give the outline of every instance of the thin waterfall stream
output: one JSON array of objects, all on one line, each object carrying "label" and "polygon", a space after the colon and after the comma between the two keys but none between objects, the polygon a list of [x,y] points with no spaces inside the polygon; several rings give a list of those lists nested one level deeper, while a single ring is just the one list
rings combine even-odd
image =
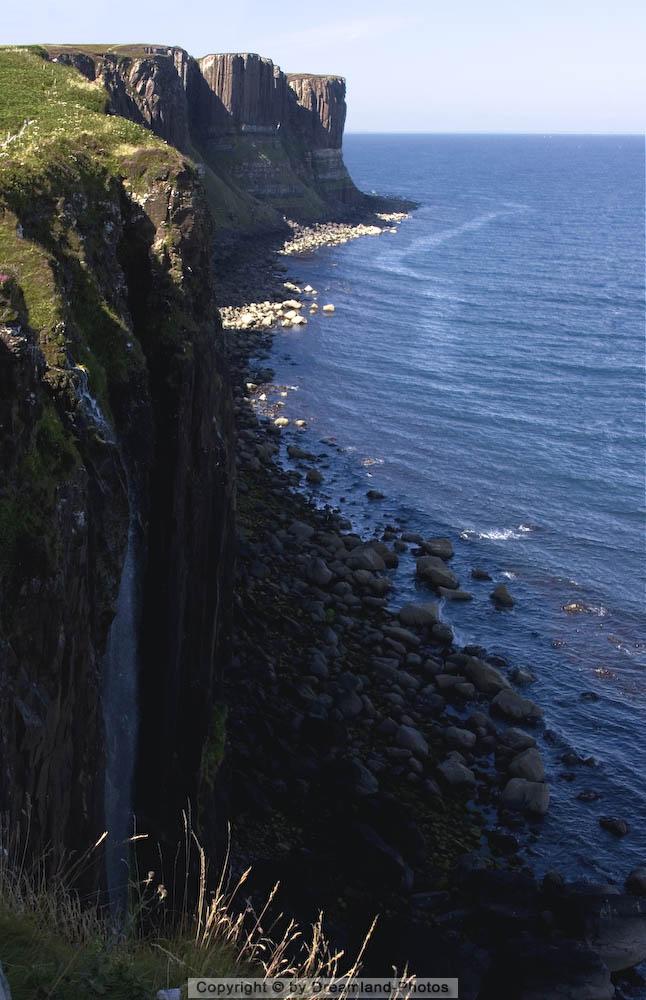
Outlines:
[{"label": "thin waterfall stream", "polygon": [[[128,482],[129,520],[126,552],[121,575],[115,613],[110,629],[103,664],[102,706],[106,746],[104,801],[105,822],[108,835],[106,854],[106,879],[111,913],[116,923],[120,923],[127,909],[129,870],[129,839],[133,832],[133,783],[138,730],[138,680],[139,584],[140,556],[139,515],[137,495],[126,470]],[[86,418],[107,442],[116,443],[115,435],[98,402],[90,391],[87,370],[77,365],[77,388],[80,404]]]},{"label": "thin waterfall stream", "polygon": [[129,865],[129,839],[133,832],[132,795],[138,724],[138,631],[139,619],[138,596],[138,551],[137,508],[130,490],[130,515],[127,549],[121,577],[115,616],[110,629],[103,665],[103,686],[102,699],[106,746],[106,762],[104,804],[108,843],[106,854],[106,876],[111,912],[116,921],[125,913],[127,904]]}]

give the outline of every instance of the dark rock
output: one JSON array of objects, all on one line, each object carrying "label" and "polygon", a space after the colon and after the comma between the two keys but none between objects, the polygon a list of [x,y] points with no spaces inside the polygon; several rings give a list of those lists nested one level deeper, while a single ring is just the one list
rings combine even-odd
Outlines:
[{"label": "dark rock", "polygon": [[449,538],[437,537],[436,538],[424,539],[419,543],[424,552],[431,556],[437,556],[443,560],[447,560],[452,558],[454,554],[453,546]]},{"label": "dark rock", "polygon": [[306,576],[309,581],[319,587],[327,587],[334,577],[332,573],[323,559],[319,557],[315,557],[308,562],[306,569]]},{"label": "dark rock", "polygon": [[514,757],[509,766],[509,772],[512,776],[526,779],[531,782],[542,782],[545,778],[545,772],[543,762],[539,752],[535,747],[531,747]]},{"label": "dark rock", "polygon": [[606,830],[618,837],[626,836],[630,831],[630,826],[626,820],[616,817],[603,816],[599,820],[599,825]]},{"label": "dark rock", "polygon": [[407,627],[431,627],[439,622],[439,613],[437,603],[410,604],[406,605],[399,610],[398,615],[400,622]]},{"label": "dark rock", "polygon": [[416,756],[424,758],[428,756],[429,752],[428,744],[422,734],[416,729],[410,726],[400,725],[395,736],[396,745],[415,754]]},{"label": "dark rock", "polygon": [[459,584],[457,577],[448,567],[444,561],[439,557],[427,555],[417,559],[416,564],[416,573],[418,578],[434,587],[443,587],[451,589],[457,589]]},{"label": "dark rock", "polygon": [[646,866],[641,866],[632,870],[629,874],[625,883],[627,891],[637,896],[646,896]]},{"label": "dark rock", "polygon": [[491,710],[496,712],[508,719],[515,721],[539,719],[542,715],[542,710],[533,702],[528,699],[524,698],[512,690],[502,689],[494,698],[491,704]]},{"label": "dark rock", "polygon": [[508,590],[507,586],[503,584],[498,584],[491,593],[491,599],[498,608],[511,608],[514,606],[515,602]]},{"label": "dark rock", "polygon": [[506,785],[502,794],[502,802],[507,808],[532,813],[541,816],[545,815],[549,806],[549,789],[547,785],[541,782],[527,780],[520,777],[513,777]]}]

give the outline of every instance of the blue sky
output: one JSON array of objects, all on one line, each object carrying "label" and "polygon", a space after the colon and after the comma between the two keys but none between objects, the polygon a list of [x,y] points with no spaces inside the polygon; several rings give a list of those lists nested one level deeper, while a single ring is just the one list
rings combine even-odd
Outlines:
[{"label": "blue sky", "polygon": [[342,74],[348,79],[348,129],[380,131],[644,131],[646,115],[646,4],[641,0],[374,0],[333,0],[309,5],[300,0],[184,0],[35,0],[5,4],[0,25],[0,42],[112,42],[149,41],[181,45],[195,55],[224,51],[254,51],[271,57],[285,70]]}]

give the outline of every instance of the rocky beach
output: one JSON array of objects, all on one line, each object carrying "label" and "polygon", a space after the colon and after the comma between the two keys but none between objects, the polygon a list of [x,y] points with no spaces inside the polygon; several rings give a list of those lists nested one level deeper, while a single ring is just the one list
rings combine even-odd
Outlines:
[{"label": "rocky beach", "polygon": [[[276,385],[265,364],[273,331],[317,302],[317,291],[287,277],[278,257],[259,255],[256,264],[257,296],[234,307],[221,306],[235,383],[235,410],[238,433],[239,558],[236,591],[235,659],[227,682],[230,710],[225,772],[233,803],[235,856],[240,869],[252,865],[258,898],[279,880],[279,905],[307,921],[323,906],[334,943],[355,949],[377,911],[382,915],[366,964],[376,975],[393,962],[460,976],[461,996],[494,997],[501,974],[515,979],[520,997],[617,997],[611,978],[646,958],[640,871],[630,873],[624,894],[618,886],[569,881],[555,870],[537,882],[522,850],[540,835],[541,818],[549,809],[549,786],[536,738],[542,730],[542,708],[528,697],[531,674],[477,646],[459,647],[440,615],[438,600],[468,600],[471,596],[451,569],[453,542],[447,538],[424,538],[392,523],[378,537],[360,538],[343,511],[316,502],[323,455],[302,448],[303,419],[282,416],[289,386]],[[421,600],[390,610],[394,571],[404,554],[413,556]],[[502,610],[514,606],[505,584],[494,586],[488,573],[474,566],[467,587],[488,587],[491,601]],[[234,268],[221,284],[219,301],[240,301]],[[368,491],[366,503],[380,499],[377,491]]]}]

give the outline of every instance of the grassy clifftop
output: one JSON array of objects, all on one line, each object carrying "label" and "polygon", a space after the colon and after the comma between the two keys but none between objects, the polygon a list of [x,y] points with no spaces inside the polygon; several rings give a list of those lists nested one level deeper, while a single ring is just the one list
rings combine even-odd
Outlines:
[{"label": "grassy clifftop", "polygon": [[[106,115],[107,95],[101,86],[87,81],[75,70],[44,60],[37,50],[0,48],[0,263],[14,275],[24,294],[30,324],[41,331],[41,345],[48,359],[55,362],[57,349],[65,346],[53,331],[64,319],[63,306],[53,273],[56,240],[63,225],[53,226],[51,216],[55,201],[89,190],[104,201],[112,180],[123,180],[135,195],[149,185],[152,175],[181,166],[181,155],[146,130],[122,118]],[[22,218],[30,212],[35,227],[27,234]],[[68,252],[83,256],[83,247],[68,244]],[[43,204],[36,220],[31,210],[40,199]],[[105,322],[117,322],[105,304]],[[83,210],[95,213],[92,199]]]}]

